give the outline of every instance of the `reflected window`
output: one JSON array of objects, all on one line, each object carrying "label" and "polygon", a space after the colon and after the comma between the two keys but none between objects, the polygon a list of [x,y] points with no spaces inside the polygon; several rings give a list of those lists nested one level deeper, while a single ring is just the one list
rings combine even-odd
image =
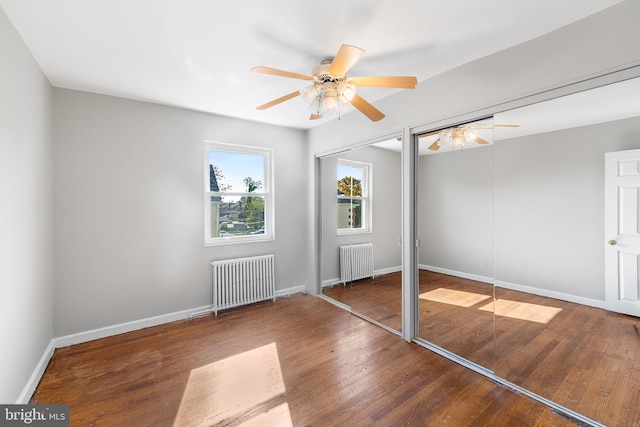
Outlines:
[{"label": "reflected window", "polygon": [[338,234],[348,233],[367,232],[371,232],[371,198],[370,194],[371,182],[371,164],[349,160],[339,159],[337,169],[337,226]]}]

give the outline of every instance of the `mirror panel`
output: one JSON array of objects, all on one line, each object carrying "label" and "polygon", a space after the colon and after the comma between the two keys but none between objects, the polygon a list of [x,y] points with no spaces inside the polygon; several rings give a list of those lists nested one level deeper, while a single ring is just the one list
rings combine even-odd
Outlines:
[{"label": "mirror panel", "polygon": [[401,143],[396,137],[321,159],[323,179],[323,226],[323,262],[323,279],[328,286],[323,287],[324,295],[349,306],[354,312],[398,332],[402,329],[401,247],[399,241],[401,234]]},{"label": "mirror panel", "polygon": [[418,186],[418,230],[420,243],[419,254],[419,337],[490,370],[494,366],[493,292],[493,121],[489,119],[462,125],[442,131],[419,136]]},{"label": "mirror panel", "polygon": [[[496,295],[495,332],[497,361],[495,367],[496,375],[574,411],[607,425],[633,425],[640,420],[640,303],[634,316],[608,311],[606,257],[610,250],[631,253],[632,248],[610,245],[605,230],[605,153],[640,148],[640,79],[633,79],[495,115],[496,122],[514,122],[522,126],[508,134],[496,128],[494,151],[495,185],[495,263]],[[614,260],[613,274],[637,281],[637,269],[626,270]],[[638,187],[633,187],[632,193],[637,207]],[[618,194],[613,194],[613,209],[617,203]],[[639,224],[636,216],[631,222]]]},{"label": "mirror panel", "polygon": [[[510,382],[605,425],[635,425],[640,418],[640,302],[636,312],[617,313],[612,308],[609,286],[611,250],[615,283],[624,283],[627,301],[640,301],[638,267],[627,268],[627,260],[640,258],[624,240],[631,235],[606,233],[605,213],[612,203],[605,204],[605,153],[640,149],[640,79],[634,79],[501,113],[483,125],[516,124],[520,127],[495,127],[485,147],[418,157],[417,211],[419,247],[419,337],[487,369]],[[348,305],[353,310],[392,329],[401,330],[401,278],[394,268],[400,265],[400,155],[387,165],[363,148],[322,159],[323,190],[323,275],[324,293]],[[337,159],[373,164],[372,206],[394,204],[398,212],[379,213],[372,207],[372,232],[338,234]],[[339,247],[374,242],[375,266],[379,278],[397,276],[397,291],[386,294],[376,289],[379,298],[369,300],[357,291],[374,289],[375,278],[341,284]],[[640,208],[640,184],[617,191],[616,196],[632,201],[632,207]],[[640,177],[640,161],[625,163],[617,169]],[[417,142],[422,153],[433,144],[434,135],[423,135]],[[397,178],[379,178],[375,170],[397,170]],[[640,219],[634,217],[623,224],[625,228],[640,229]],[[383,237],[376,235],[381,226],[392,231]],[[391,190],[377,189],[384,182]],[[397,202],[392,190],[397,189]]]},{"label": "mirror panel", "polygon": [[321,177],[321,202],[322,252],[321,256],[322,264],[321,274],[323,294],[329,288],[340,283],[339,246],[349,244],[350,240],[348,235],[338,236],[337,231],[338,220],[337,197],[336,181],[338,160],[343,159],[350,160],[350,151],[324,157],[320,159]]}]

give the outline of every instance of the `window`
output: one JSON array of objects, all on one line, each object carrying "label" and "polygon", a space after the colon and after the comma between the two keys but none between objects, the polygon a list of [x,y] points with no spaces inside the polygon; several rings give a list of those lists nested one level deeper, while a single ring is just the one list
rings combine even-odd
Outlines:
[{"label": "window", "polygon": [[266,240],[274,240],[273,214],[272,151],[267,149],[212,142],[207,142],[205,146],[205,245]]},{"label": "window", "polygon": [[338,234],[365,232],[371,231],[371,164],[363,163],[350,160],[339,159],[337,169],[337,226]]}]

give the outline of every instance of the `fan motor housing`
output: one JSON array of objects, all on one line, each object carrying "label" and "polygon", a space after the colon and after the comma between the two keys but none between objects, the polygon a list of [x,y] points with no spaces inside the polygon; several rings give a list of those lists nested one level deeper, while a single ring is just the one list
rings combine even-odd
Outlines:
[{"label": "fan motor housing", "polygon": [[329,68],[330,68],[334,58],[332,56],[321,61],[320,65],[316,66],[312,71],[312,75],[322,82],[336,82],[340,80],[329,73]]}]

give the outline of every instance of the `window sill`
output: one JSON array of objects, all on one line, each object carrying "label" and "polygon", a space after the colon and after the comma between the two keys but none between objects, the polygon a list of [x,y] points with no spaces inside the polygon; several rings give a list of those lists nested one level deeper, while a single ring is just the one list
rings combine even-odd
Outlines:
[{"label": "window sill", "polygon": [[364,234],[368,234],[372,233],[372,229],[338,229],[336,235],[339,235],[337,236],[344,235]]},{"label": "window sill", "polygon": [[211,240],[205,241],[204,246],[207,247],[226,245],[248,243],[264,242],[275,241],[275,237],[263,235],[259,237],[255,236],[226,237],[216,238],[215,240]]}]

